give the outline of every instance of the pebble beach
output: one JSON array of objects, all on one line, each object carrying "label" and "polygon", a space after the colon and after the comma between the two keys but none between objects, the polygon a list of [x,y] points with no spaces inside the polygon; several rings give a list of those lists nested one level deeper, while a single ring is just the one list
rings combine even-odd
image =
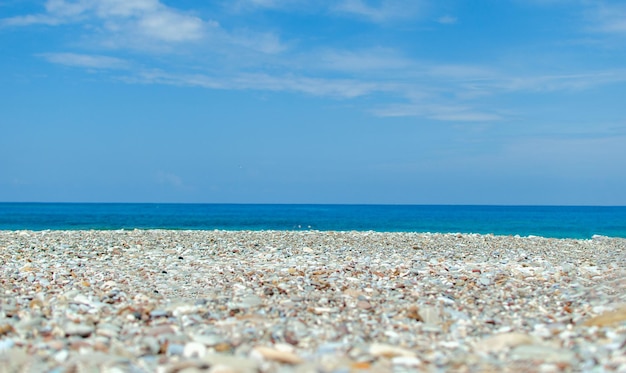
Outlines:
[{"label": "pebble beach", "polygon": [[0,372],[373,372],[626,372],[626,239],[596,236],[586,240],[463,234],[294,231],[208,231],[118,230],[114,231],[0,231]]}]

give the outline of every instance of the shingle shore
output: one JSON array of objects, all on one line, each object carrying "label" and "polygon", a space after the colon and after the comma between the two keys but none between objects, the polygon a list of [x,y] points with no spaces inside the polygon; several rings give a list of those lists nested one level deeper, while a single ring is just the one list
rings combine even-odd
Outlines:
[{"label": "shingle shore", "polygon": [[132,372],[278,372],[527,371],[531,372],[590,371],[626,371],[626,239],[599,237],[587,240],[461,234],[289,231],[199,231],[129,230],[125,231],[0,231],[0,372],[64,372],[87,371]]}]

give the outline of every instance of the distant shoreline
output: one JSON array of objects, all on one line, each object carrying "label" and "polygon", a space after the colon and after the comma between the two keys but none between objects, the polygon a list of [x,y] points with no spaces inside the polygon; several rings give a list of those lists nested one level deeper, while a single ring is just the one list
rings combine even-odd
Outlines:
[{"label": "distant shoreline", "polygon": [[576,241],[589,241],[606,239],[611,240],[626,240],[626,237],[617,237],[600,235],[584,238],[558,237],[550,237],[534,235],[523,236],[519,235],[486,233],[456,232],[422,232],[400,231],[348,230],[344,231],[336,230],[292,229],[281,230],[269,229],[264,230],[228,229],[188,229],[182,228],[178,229],[164,228],[114,228],[110,229],[41,229],[37,230],[27,229],[0,229],[0,233],[22,233],[26,234],[49,233],[118,233],[141,232],[149,233],[152,232],[169,232],[173,234],[180,233],[226,233],[271,234],[290,233],[331,234],[391,234],[389,235],[400,234],[430,236],[434,238],[447,236],[460,238],[465,237],[482,237],[520,239],[536,239],[553,240]]},{"label": "distant shoreline", "polygon": [[293,230],[344,231],[411,232],[455,232],[502,235],[537,236],[560,238],[590,238],[595,235],[614,237],[626,237],[626,207],[520,206],[362,205],[332,205],[194,204],[61,204],[48,203],[38,204],[0,203],[0,229],[62,230],[99,229],[105,230],[126,229],[139,229],[214,230]]}]

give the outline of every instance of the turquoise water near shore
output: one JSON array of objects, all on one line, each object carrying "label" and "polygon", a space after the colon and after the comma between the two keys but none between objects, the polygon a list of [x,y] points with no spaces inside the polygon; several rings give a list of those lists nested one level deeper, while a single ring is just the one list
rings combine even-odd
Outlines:
[{"label": "turquoise water near shore", "polygon": [[594,235],[617,237],[626,237],[626,207],[560,206],[459,206],[437,205],[314,205],[228,204],[188,204],[44,203],[0,203],[0,230],[62,230],[97,229],[101,230],[124,229],[178,229],[269,230],[300,230],[345,231],[349,230],[391,232],[451,232],[525,236],[532,235],[560,238],[590,238]]}]

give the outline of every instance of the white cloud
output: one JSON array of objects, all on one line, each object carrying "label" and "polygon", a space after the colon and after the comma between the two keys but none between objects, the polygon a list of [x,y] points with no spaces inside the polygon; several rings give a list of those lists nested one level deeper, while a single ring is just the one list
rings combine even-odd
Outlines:
[{"label": "white cloud", "polygon": [[536,75],[516,76],[502,77],[497,81],[489,83],[493,88],[506,91],[532,91],[537,92],[568,91],[579,91],[599,86],[626,82],[626,69],[614,70],[594,71],[587,72],[557,75]]},{"label": "white cloud", "polygon": [[[162,70],[143,70],[134,76],[128,76],[123,79],[130,83],[153,84],[169,84],[183,86],[196,86],[211,89],[292,92],[343,99],[352,99],[372,95],[384,94],[392,103],[369,110],[373,115],[384,117],[413,116],[443,121],[480,122],[506,120],[511,118],[507,110],[487,111],[479,108],[481,100],[491,96],[521,92],[537,92],[580,91],[600,85],[614,84],[626,81],[626,69],[556,75],[518,75],[486,66],[473,65],[426,63],[404,58],[390,49],[374,49],[368,50],[335,50],[315,51],[305,56],[309,62],[286,60],[279,56],[266,62],[275,69],[264,69],[254,64],[245,69],[219,69],[215,72],[175,73]],[[332,76],[327,75],[329,70],[333,72]]]},{"label": "white cloud", "polygon": [[288,47],[275,32],[259,31],[244,29],[226,30],[213,20],[205,20],[193,14],[170,7],[157,0],[47,0],[44,13],[0,19],[0,26],[9,27],[28,26],[38,24],[54,26],[75,23],[84,25],[84,33],[77,38],[84,46],[112,49],[128,49],[143,52],[151,52],[166,53],[184,51],[188,43],[193,43],[196,47],[203,43],[202,51],[194,51],[194,54],[206,54],[208,50],[223,57],[251,61],[260,59],[255,54],[277,54],[285,51]]},{"label": "white cloud", "polygon": [[35,25],[39,24],[55,26],[64,23],[64,21],[57,17],[44,14],[37,14],[39,15],[34,15],[18,16],[0,19],[0,26],[5,27],[15,27]]},{"label": "white cloud", "polygon": [[272,75],[264,73],[243,73],[227,76],[215,76],[200,74],[173,74],[157,70],[149,70],[141,72],[135,76],[124,80],[130,83],[155,84],[167,84],[183,86],[195,86],[213,89],[246,90],[253,90],[283,92],[284,91],[339,98],[355,98],[386,89],[384,84],[375,83],[349,79],[327,79],[285,74],[287,75]]},{"label": "white cloud", "polygon": [[99,16],[104,18],[113,16],[114,17],[131,17],[163,11],[167,8],[161,4],[158,0],[102,0],[95,3],[95,8]]},{"label": "white cloud", "polygon": [[230,5],[234,8],[237,9],[246,9],[263,8],[274,9],[287,7],[301,2],[300,0],[240,0],[232,2]]},{"label": "white cloud", "polygon": [[442,121],[467,122],[485,122],[502,120],[504,118],[499,115],[490,113],[474,111],[470,110],[458,111],[453,110],[450,112],[446,112],[436,113],[429,116],[430,118]]},{"label": "white cloud", "polygon": [[179,12],[162,4],[156,0],[100,0],[96,5],[94,11],[99,18],[106,21],[109,30],[115,30],[124,35],[132,35],[132,31],[146,38],[167,42],[181,42],[198,40],[202,38],[205,27],[214,25],[211,23],[206,23],[197,17]]},{"label": "white cloud", "polygon": [[399,104],[393,104],[378,108],[371,111],[374,115],[382,117],[404,117],[411,116],[428,118],[441,121],[470,122],[484,122],[502,120],[502,116],[498,114],[480,111],[468,106],[460,106],[451,104],[423,103],[415,102],[417,103]]},{"label": "white cloud", "polygon": [[201,39],[203,32],[203,22],[199,18],[187,16],[172,12],[162,11],[154,12],[144,15],[137,20],[137,28],[145,35],[159,40],[171,42],[177,42],[195,40]]},{"label": "white cloud", "polygon": [[424,6],[424,0],[340,0],[336,1],[326,0],[319,0],[314,2],[303,0],[237,0],[226,3],[228,8],[237,11],[245,10],[249,11],[270,9],[284,11],[303,11],[311,13],[319,12],[325,14],[329,13],[334,15],[343,17],[347,16],[360,18],[371,22],[382,23],[410,18],[420,13]]},{"label": "white cloud", "polygon": [[76,67],[103,69],[125,69],[129,68],[129,64],[127,61],[117,58],[98,55],[90,55],[70,53],[45,53],[40,56],[53,63]]},{"label": "white cloud", "polygon": [[364,18],[373,22],[384,22],[401,19],[409,18],[415,16],[421,9],[421,2],[417,0],[385,0],[377,1],[378,5],[370,5],[366,0],[343,0],[332,8],[338,12],[353,15]]},{"label": "white cloud", "polygon": [[131,38],[137,34],[153,40],[167,42],[181,42],[202,39],[205,26],[215,26],[212,22],[205,23],[200,18],[180,12],[161,3],[157,0],[99,0],[95,1],[81,0],[76,1],[58,0],[48,0],[45,5],[46,13],[15,17],[2,19],[2,26],[26,26],[34,24],[57,25],[85,20],[97,21],[102,22],[106,30],[117,32]]},{"label": "white cloud", "polygon": [[78,16],[88,10],[92,6],[89,1],[83,0],[74,1],[58,0],[48,0],[45,5],[45,7],[48,13],[56,16],[65,18]]},{"label": "white cloud", "polygon": [[[227,30],[216,22],[170,7],[157,0],[47,0],[45,13],[2,19],[3,26],[26,26],[35,24],[56,25],[75,22],[81,24],[87,35],[79,35],[72,47],[73,52],[82,45],[88,53],[45,53],[39,55],[52,63],[89,69],[109,70],[113,78],[136,84],[161,84],[202,87],[210,89],[292,92],[342,99],[351,99],[372,95],[384,95],[388,105],[375,108],[370,112],[379,116],[413,116],[445,121],[476,122],[508,119],[505,110],[487,111],[481,109],[480,101],[491,96],[524,92],[576,91],[626,81],[626,70],[572,71],[559,75],[547,75],[538,70],[524,74],[513,73],[503,65],[480,65],[420,60],[393,47],[376,45],[343,49],[328,47],[298,49],[300,40],[282,40],[279,31],[257,31],[244,28]],[[358,16],[374,22],[385,22],[417,15],[425,3],[420,0],[411,1],[405,0],[341,0],[333,5],[325,0],[317,8],[330,9],[341,15]],[[239,0],[237,4],[248,7],[282,9],[294,6],[307,6],[303,0]],[[114,48],[132,50],[136,63],[109,56]],[[613,28],[619,29],[619,19],[604,15],[605,25],[617,23]],[[457,18],[447,15],[437,20],[442,23],[455,23]],[[99,54],[89,53],[104,46],[109,49]],[[155,58],[151,48],[159,48],[159,58]],[[531,59],[517,63],[532,66]]]}]

